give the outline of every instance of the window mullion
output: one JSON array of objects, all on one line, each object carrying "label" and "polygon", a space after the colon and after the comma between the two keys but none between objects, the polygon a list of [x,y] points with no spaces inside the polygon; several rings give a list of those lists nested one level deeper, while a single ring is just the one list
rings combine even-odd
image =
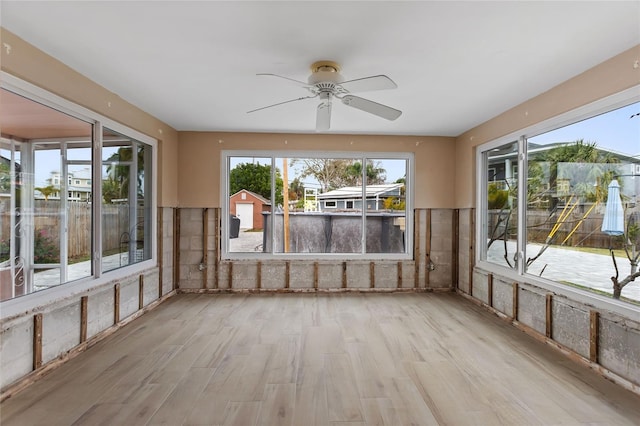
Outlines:
[{"label": "window mullion", "polygon": [[517,241],[518,265],[517,270],[520,275],[524,274],[525,270],[526,256],[526,243],[527,239],[526,232],[527,225],[526,220],[527,198],[527,169],[526,146],[526,136],[520,136],[518,143],[518,169],[517,186],[518,184],[517,209],[518,224],[517,231]]},{"label": "window mullion", "polygon": [[101,251],[102,243],[102,154],[103,132],[103,127],[101,122],[95,122],[93,129],[93,139],[92,162],[93,166],[92,171],[92,235],[93,273],[96,278],[101,276],[102,272],[102,255]]},{"label": "window mullion", "polygon": [[367,158],[363,156],[360,160],[362,164],[361,177],[361,183],[362,181],[361,190],[362,207],[361,214],[361,254],[366,254],[366,227],[367,209],[366,186],[367,185],[366,178],[367,177],[366,170],[366,164]]}]

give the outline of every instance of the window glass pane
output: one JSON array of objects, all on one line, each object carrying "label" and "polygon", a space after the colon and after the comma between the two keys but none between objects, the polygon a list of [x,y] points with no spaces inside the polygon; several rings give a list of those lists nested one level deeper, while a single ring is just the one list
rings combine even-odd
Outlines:
[{"label": "window glass pane", "polygon": [[362,253],[362,208],[360,203],[347,209],[346,200],[361,199],[361,175],[355,171],[354,166],[359,161],[347,158],[308,158],[303,157],[289,158],[280,158],[275,159],[278,172],[282,171],[287,190],[283,192],[287,201],[283,201],[282,206],[276,213],[276,229],[281,236],[282,244],[276,244],[276,253]]},{"label": "window glass pane", "polygon": [[[272,222],[271,213],[272,208],[271,195],[272,191],[271,158],[257,157],[229,157],[229,214],[228,251],[239,253],[271,252],[272,243],[271,236],[271,226]],[[280,208],[279,216],[282,216],[281,210],[282,202],[282,177],[276,177],[276,199]]]},{"label": "window glass pane", "polygon": [[487,222],[482,229],[487,242],[487,261],[512,268],[516,268],[517,236],[517,163],[518,143],[514,141],[486,152],[486,196],[485,205]]},{"label": "window glass pane", "polygon": [[23,237],[22,235],[24,228],[20,194],[23,186],[23,177],[21,163],[20,143],[15,141],[2,138],[0,142],[0,286],[0,301],[25,294],[26,290],[23,258],[25,245],[21,244]]},{"label": "window glass pane", "polygon": [[0,94],[2,136],[0,140],[1,153],[0,166],[0,201],[2,213],[2,228],[0,239],[0,280],[2,284],[0,295],[2,300],[44,289],[91,275],[91,188],[73,184],[76,180],[82,182],[87,171],[90,178],[91,163],[92,125],[56,110],[3,89]]},{"label": "window glass pane", "polygon": [[151,200],[150,181],[147,175],[151,176],[152,147],[113,131],[105,128],[103,138],[102,163],[102,267],[104,272],[146,260],[151,258]]},{"label": "window glass pane", "polygon": [[366,253],[405,253],[406,197],[406,185],[407,161],[403,159],[366,159],[366,167],[363,171],[359,162],[354,165],[365,175],[366,183],[365,189],[366,203]]},{"label": "window glass pane", "polygon": [[[638,196],[640,192],[640,116],[631,117],[640,111],[638,103],[528,139],[528,156],[527,230],[526,265],[527,272],[570,285],[640,301],[640,280],[631,281],[618,295],[614,290],[611,278],[616,272],[609,249],[613,249],[618,269],[618,282],[637,272],[640,237],[638,230],[640,211]],[[612,209],[616,203],[620,209],[619,221],[603,226],[608,208]]]}]

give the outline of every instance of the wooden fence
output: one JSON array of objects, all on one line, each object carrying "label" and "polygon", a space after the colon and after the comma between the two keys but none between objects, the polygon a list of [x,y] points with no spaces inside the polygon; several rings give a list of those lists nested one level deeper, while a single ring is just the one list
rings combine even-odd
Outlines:
[{"label": "wooden fence", "polygon": [[[67,210],[68,218],[68,255],[70,259],[88,257],[91,252],[91,205],[85,202],[68,202]],[[125,204],[107,204],[102,206],[102,224],[103,228],[102,239],[102,252],[120,251],[123,241],[127,241],[129,228],[129,206]],[[57,200],[34,200],[34,233],[40,233],[44,237],[49,239],[57,246],[59,242],[60,222],[60,210],[61,202]],[[10,232],[10,210],[7,199],[0,202],[1,226],[0,240],[8,243]]]},{"label": "wooden fence", "polygon": [[[562,245],[572,247],[583,247],[607,249],[611,247],[616,248],[622,248],[622,238],[613,238],[601,232],[603,213],[592,213],[583,219],[584,211],[571,213],[562,221],[554,235],[552,245]],[[527,241],[531,243],[544,243],[552,231],[558,220],[559,213],[550,215],[548,211],[540,210],[541,211],[529,210],[527,214]],[[516,240],[516,212],[512,211],[510,219],[510,239]],[[489,231],[497,224],[499,214],[498,210],[491,210],[489,214]]]}]

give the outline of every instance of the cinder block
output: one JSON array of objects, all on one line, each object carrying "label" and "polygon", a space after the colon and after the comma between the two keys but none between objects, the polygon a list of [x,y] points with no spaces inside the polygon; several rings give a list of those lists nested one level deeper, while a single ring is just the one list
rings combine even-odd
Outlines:
[{"label": "cinder block", "polygon": [[513,287],[512,282],[501,279],[498,277],[494,276],[493,283],[493,307],[497,310],[509,316],[513,315]]},{"label": "cinder block", "polygon": [[0,352],[2,355],[0,358],[0,387],[4,388],[22,377],[32,371],[33,361],[33,315],[28,315],[14,322],[9,326],[3,324],[3,330],[0,336]]},{"label": "cinder block", "polygon": [[282,261],[271,261],[269,262],[263,262],[262,267],[262,289],[284,289],[285,287],[286,264]]},{"label": "cinder block", "polygon": [[319,262],[318,284],[318,288],[323,289],[338,289],[342,287],[342,262],[328,263]]},{"label": "cinder block", "polygon": [[79,344],[80,332],[80,301],[78,297],[77,302],[67,304],[49,312],[44,312],[43,317],[42,344],[42,362],[46,363],[54,359],[59,355],[66,352],[75,346]]},{"label": "cinder block", "polygon": [[552,336],[555,341],[571,349],[577,353],[587,358],[589,357],[590,332],[590,316],[589,312],[572,305],[566,300],[554,297],[552,303]]},{"label": "cinder block", "polygon": [[640,384],[640,325],[629,321],[619,321],[619,319],[611,319],[601,316],[600,322],[599,337],[600,350],[599,353],[599,361],[601,365],[619,375],[636,384]]},{"label": "cinder block", "polygon": [[533,289],[522,283],[519,288],[518,303],[518,321],[532,328],[542,334],[546,334],[546,299],[545,295],[534,291]]},{"label": "cinder block", "polygon": [[314,288],[314,262],[291,262],[290,267],[290,288],[295,289]]},{"label": "cinder block", "polygon": [[[233,269],[233,287],[236,289],[253,289],[257,288],[257,279],[258,271],[257,262],[251,261],[243,262],[234,262]],[[263,264],[262,273],[262,277],[264,281],[264,266]]]},{"label": "cinder block", "polygon": [[370,262],[352,261],[347,263],[347,288],[370,288]]}]

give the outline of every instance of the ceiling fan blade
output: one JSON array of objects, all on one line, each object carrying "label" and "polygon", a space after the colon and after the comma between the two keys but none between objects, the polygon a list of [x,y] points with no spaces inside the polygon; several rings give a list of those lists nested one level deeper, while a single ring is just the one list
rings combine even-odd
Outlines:
[{"label": "ceiling fan blade", "polygon": [[330,100],[328,100],[320,103],[317,108],[316,127],[317,131],[325,130],[329,130],[330,126],[330,122],[332,105]]},{"label": "ceiling fan blade", "polygon": [[395,82],[385,75],[378,75],[351,80],[340,83],[340,86],[348,92],[357,92],[381,90],[394,89],[398,87]]},{"label": "ceiling fan blade", "polygon": [[294,79],[287,77],[269,73],[259,73],[255,75],[262,76],[269,76],[287,80],[296,83],[301,86],[305,88],[310,87],[306,82],[304,82]]},{"label": "ceiling fan blade", "polygon": [[258,111],[277,106],[306,99],[309,99],[314,98],[318,95],[313,95],[315,96],[307,96],[289,100],[270,105],[247,111],[247,113],[250,113]]},{"label": "ceiling fan blade", "polygon": [[342,96],[342,102],[346,105],[378,116],[390,120],[395,120],[403,113],[401,111],[379,103],[351,95]]}]

